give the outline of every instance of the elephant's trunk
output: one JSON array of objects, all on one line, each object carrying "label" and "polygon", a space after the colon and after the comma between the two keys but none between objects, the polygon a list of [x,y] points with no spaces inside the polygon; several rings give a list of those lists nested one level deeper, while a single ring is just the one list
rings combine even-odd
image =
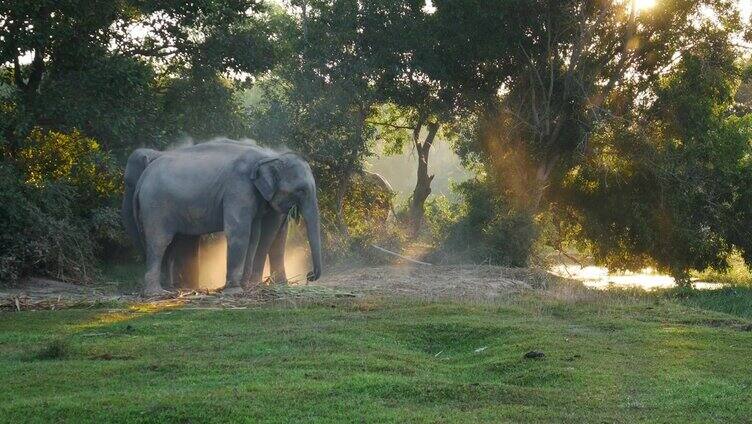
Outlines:
[{"label": "elephant's trunk", "polygon": [[310,196],[308,200],[301,209],[302,215],[306,223],[307,232],[313,265],[313,271],[307,274],[308,281],[315,281],[320,277],[322,270],[321,247],[320,222],[320,216],[316,197],[315,193]]}]

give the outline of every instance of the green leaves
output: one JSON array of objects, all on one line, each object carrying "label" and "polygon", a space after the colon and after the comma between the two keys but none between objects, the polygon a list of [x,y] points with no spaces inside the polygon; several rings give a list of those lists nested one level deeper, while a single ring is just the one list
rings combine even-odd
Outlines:
[{"label": "green leaves", "polygon": [[655,85],[656,99],[650,107],[638,110],[624,123],[615,121],[595,132],[591,142],[593,154],[564,181],[562,202],[573,207],[580,226],[579,236],[592,240],[595,257],[614,268],[635,268],[650,265],[671,273],[682,282],[688,282],[689,269],[725,268],[727,259],[735,247],[744,249],[739,236],[752,220],[743,211],[749,209],[743,196],[751,189],[744,164],[751,151],[749,142],[752,131],[752,116],[738,117],[728,115],[740,73],[735,63],[736,57],[727,40],[717,39],[713,33],[708,39],[699,40],[693,48],[683,54],[679,63]]}]

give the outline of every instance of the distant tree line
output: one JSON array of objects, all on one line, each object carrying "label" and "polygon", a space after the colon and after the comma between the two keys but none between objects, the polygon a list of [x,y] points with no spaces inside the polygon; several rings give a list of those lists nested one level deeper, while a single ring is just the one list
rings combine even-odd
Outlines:
[{"label": "distant tree line", "polygon": [[[352,224],[356,207],[346,204],[351,186],[378,142],[393,154],[413,148],[418,165],[416,185],[400,220],[413,236],[429,229],[442,250],[461,254],[463,259],[524,266],[537,244],[585,249],[611,268],[637,268],[651,264],[687,283],[690,269],[723,268],[733,250],[752,260],[752,150],[750,146],[749,73],[739,43],[747,29],[732,2],[717,0],[658,1],[651,10],[638,10],[634,1],[524,0],[485,2],[471,0],[327,0],[290,0],[282,5],[249,0],[162,1],[0,0],[0,134],[3,186],[0,216],[10,229],[0,237],[0,278],[7,281],[33,271],[74,279],[86,278],[100,260],[126,253],[115,210],[120,195],[119,174],[128,151],[141,146],[164,147],[183,138],[251,137],[265,144],[290,147],[309,158],[319,181],[326,233],[350,250],[353,240],[365,246],[372,227]],[[453,205],[431,200],[430,151],[438,138],[449,140],[475,178],[456,187],[461,200]]]}]

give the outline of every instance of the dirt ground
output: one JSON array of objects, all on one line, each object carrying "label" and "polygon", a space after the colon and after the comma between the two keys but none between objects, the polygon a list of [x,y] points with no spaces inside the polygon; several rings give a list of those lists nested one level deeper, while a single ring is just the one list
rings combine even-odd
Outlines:
[{"label": "dirt ground", "polygon": [[323,277],[315,284],[336,289],[352,291],[356,293],[405,296],[431,299],[432,298],[493,299],[501,295],[522,290],[545,288],[555,277],[545,272],[522,268],[509,268],[486,265],[456,265],[450,266],[391,265],[385,266],[357,268],[338,272]]},{"label": "dirt ground", "polygon": [[484,265],[429,266],[415,265],[392,265],[386,266],[355,268],[333,271],[311,285],[300,282],[287,285],[263,286],[256,290],[239,295],[229,296],[212,290],[184,291],[174,292],[158,298],[144,299],[136,293],[118,293],[116,282],[96,285],[79,285],[43,278],[31,278],[12,288],[0,288],[0,310],[57,309],[73,307],[94,307],[98,305],[166,302],[184,304],[188,306],[216,308],[237,308],[272,300],[301,301],[372,295],[407,297],[423,299],[451,299],[491,300],[503,295],[520,291],[546,288],[556,277],[546,272],[522,268],[508,268]]}]

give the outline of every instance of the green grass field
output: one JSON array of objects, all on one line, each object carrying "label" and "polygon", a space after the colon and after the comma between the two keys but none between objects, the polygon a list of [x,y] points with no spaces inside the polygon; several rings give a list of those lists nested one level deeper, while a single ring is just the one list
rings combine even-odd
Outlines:
[{"label": "green grass field", "polygon": [[[752,418],[752,291],[737,291],[733,309],[709,294],[642,294],[634,292],[599,293],[563,287],[551,291],[516,295],[495,304],[447,303],[362,299],[290,307],[278,304],[240,310],[161,309],[138,306],[115,311],[105,309],[0,313],[0,421],[7,422],[620,422],[749,422]],[[531,349],[546,352],[543,359],[526,359],[522,356]]]}]

